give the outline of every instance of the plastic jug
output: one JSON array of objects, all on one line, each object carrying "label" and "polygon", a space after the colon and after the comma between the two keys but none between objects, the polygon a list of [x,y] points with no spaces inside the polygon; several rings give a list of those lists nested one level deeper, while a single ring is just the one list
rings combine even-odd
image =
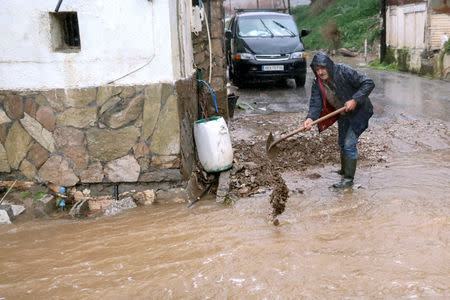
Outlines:
[{"label": "plastic jug", "polygon": [[229,132],[225,120],[221,117],[210,117],[210,118],[198,120],[194,124],[194,137],[197,148],[198,157],[203,168],[208,172],[219,172],[227,170],[231,168],[233,163],[233,151]]}]

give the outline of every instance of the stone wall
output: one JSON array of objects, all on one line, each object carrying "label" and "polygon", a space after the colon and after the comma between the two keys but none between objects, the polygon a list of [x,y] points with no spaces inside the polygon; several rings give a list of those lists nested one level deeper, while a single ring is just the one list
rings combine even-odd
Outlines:
[{"label": "stone wall", "polygon": [[192,134],[192,124],[197,118],[197,94],[195,78],[178,82],[176,85],[162,83],[140,86],[107,86],[79,89],[58,89],[43,91],[10,91],[0,90],[0,180],[11,179],[27,179],[40,182],[51,183],[61,186],[72,186],[83,183],[126,182],[155,182],[180,181],[189,177],[195,158]]},{"label": "stone wall", "polygon": [[[207,104],[207,108],[208,116],[216,115],[220,115],[227,119],[228,117],[228,109],[226,85],[226,61],[224,45],[224,9],[222,0],[210,0],[211,9],[207,10],[207,2],[203,1],[204,6],[206,13],[211,12],[210,18],[211,22],[209,26],[211,38],[212,64],[212,73],[210,85],[216,95],[219,113],[215,113],[213,102],[206,87],[202,87],[202,92],[199,96],[199,102]],[[209,81],[210,59],[209,47],[206,23],[206,18],[202,23],[202,31],[197,35],[193,33],[192,36],[194,51],[194,62],[197,68],[201,70],[202,79],[207,82]]]}]

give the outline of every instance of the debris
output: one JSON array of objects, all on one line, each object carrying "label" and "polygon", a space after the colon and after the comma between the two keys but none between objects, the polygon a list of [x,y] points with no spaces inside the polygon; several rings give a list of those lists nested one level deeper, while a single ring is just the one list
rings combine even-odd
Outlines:
[{"label": "debris", "polygon": [[137,206],[131,197],[128,197],[118,201],[115,201],[105,210],[104,215],[107,216],[112,216],[117,214],[125,210],[137,207]]}]

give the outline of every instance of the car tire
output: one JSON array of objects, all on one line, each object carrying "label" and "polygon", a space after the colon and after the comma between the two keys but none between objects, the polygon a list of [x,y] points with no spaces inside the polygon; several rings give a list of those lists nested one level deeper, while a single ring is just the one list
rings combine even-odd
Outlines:
[{"label": "car tire", "polygon": [[299,75],[294,78],[295,80],[296,85],[297,89],[299,87],[303,87],[305,84],[306,80],[306,76],[304,75]]}]

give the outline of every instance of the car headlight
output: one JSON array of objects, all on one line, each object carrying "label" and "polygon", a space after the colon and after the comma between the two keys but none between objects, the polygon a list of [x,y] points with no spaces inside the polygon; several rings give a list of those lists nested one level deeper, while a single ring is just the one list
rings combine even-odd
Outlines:
[{"label": "car headlight", "polygon": [[306,53],[302,52],[295,52],[291,54],[290,57],[292,59],[299,59],[301,58],[306,59],[307,55]]},{"label": "car headlight", "polygon": [[245,60],[254,59],[254,56],[252,54],[248,53],[238,53],[235,55],[235,59],[238,60]]}]

